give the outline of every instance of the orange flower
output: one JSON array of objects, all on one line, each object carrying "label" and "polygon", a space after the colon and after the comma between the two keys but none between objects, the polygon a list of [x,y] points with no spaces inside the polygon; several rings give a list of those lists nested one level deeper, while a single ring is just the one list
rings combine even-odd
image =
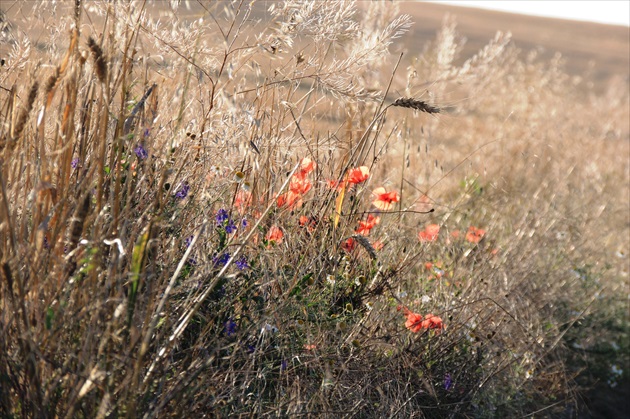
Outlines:
[{"label": "orange flower", "polygon": [[372,242],[372,245],[375,250],[380,250],[384,247],[384,243],[383,242],[379,240],[376,240]]},{"label": "orange flower", "polygon": [[309,158],[307,157],[306,157],[301,160],[300,165],[299,171],[297,175],[303,178],[304,177],[309,173],[313,171],[316,167],[316,163]]},{"label": "orange flower", "polygon": [[407,319],[406,320],[405,325],[408,329],[414,333],[416,333],[423,329],[436,329],[440,330],[443,329],[443,322],[441,318],[432,314],[428,314],[423,321],[422,315],[412,312],[407,308],[403,306],[399,305],[397,308],[398,312],[402,310]]},{"label": "orange flower", "polygon": [[360,220],[359,223],[359,228],[355,231],[359,234],[367,236],[372,228],[380,222],[380,217],[375,217],[371,214],[370,213],[365,221]]},{"label": "orange flower", "polygon": [[356,184],[361,183],[367,180],[369,176],[369,171],[368,167],[364,166],[359,166],[361,167],[351,169],[348,171],[347,182],[351,184]]},{"label": "orange flower", "polygon": [[273,241],[273,243],[278,244],[282,243],[283,237],[283,233],[280,228],[274,225],[269,230],[265,238],[270,245]]},{"label": "orange flower", "polygon": [[379,187],[372,192],[375,198],[373,205],[378,209],[382,211],[387,211],[391,209],[394,203],[400,200],[399,194],[394,191],[390,192],[386,192],[384,187]]},{"label": "orange flower", "polygon": [[304,194],[308,192],[311,188],[312,184],[307,178],[295,175],[291,178],[289,186],[289,190],[297,194]]},{"label": "orange flower", "polygon": [[423,325],[423,319],[422,315],[412,312],[406,309],[405,315],[407,319],[404,326],[414,333],[418,332],[422,329]]},{"label": "orange flower", "polygon": [[423,242],[429,242],[436,241],[440,230],[440,226],[436,224],[430,224],[426,226],[424,230],[420,231],[418,235],[420,241]]},{"label": "orange flower", "polygon": [[278,207],[282,207],[282,206],[286,205],[292,210],[298,207],[301,207],[303,202],[300,194],[297,193],[291,190],[277,197],[277,203]]},{"label": "orange flower", "polygon": [[472,243],[479,243],[481,239],[482,239],[486,232],[485,230],[477,228],[473,226],[470,226],[465,236],[466,240]]},{"label": "orange flower", "polygon": [[427,329],[443,329],[443,322],[441,318],[432,314],[427,314],[424,321],[422,321],[422,326],[420,327]]}]

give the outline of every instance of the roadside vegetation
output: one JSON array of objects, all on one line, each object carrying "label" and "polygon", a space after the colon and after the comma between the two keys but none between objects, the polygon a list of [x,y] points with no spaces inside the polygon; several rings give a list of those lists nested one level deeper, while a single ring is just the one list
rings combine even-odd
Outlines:
[{"label": "roadside vegetation", "polygon": [[[597,95],[586,78],[567,76],[560,57],[548,63],[513,44],[509,34],[499,33],[473,57],[463,57],[455,19],[447,17],[436,37],[414,56],[394,52],[413,22],[388,1],[357,5],[351,1],[301,2],[199,2],[191,13],[182,2],[15,2],[3,14],[3,65],[0,70],[0,414],[4,417],[317,417],[575,417],[586,412],[615,417],[628,387],[628,251],[630,244],[630,162],[628,77],[623,74]],[[594,406],[593,395],[611,402]]]}]

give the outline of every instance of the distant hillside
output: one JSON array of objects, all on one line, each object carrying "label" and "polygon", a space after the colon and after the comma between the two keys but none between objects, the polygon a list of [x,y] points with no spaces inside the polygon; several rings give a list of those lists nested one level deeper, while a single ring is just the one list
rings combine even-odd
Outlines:
[{"label": "distant hillside", "polygon": [[416,22],[404,41],[412,54],[417,48],[420,52],[427,40],[433,39],[446,13],[455,16],[460,34],[467,38],[467,43],[463,52],[463,57],[469,57],[481,48],[493,37],[497,30],[510,31],[517,46],[525,51],[543,47],[541,54],[544,58],[551,58],[556,52],[560,52],[567,61],[566,71],[571,75],[584,75],[590,71],[590,77],[595,83],[604,82],[614,75],[620,75],[628,79],[630,64],[630,29],[627,27],[594,23],[537,17],[471,8],[412,1],[400,2],[400,12],[410,14]]}]

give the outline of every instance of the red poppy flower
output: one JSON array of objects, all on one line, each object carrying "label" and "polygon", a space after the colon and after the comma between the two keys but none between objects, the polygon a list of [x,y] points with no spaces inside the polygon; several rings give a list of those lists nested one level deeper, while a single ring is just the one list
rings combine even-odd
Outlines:
[{"label": "red poppy flower", "polygon": [[402,310],[407,319],[406,320],[405,325],[408,329],[414,333],[416,333],[423,329],[436,329],[440,330],[443,329],[443,322],[441,318],[432,314],[427,314],[423,321],[422,315],[412,312],[404,306],[399,305],[397,308],[398,312]]},{"label": "red poppy flower", "polygon": [[266,239],[269,243],[274,242],[275,244],[279,244],[282,242],[284,234],[283,233],[280,228],[276,226],[272,226],[269,230],[266,236]]},{"label": "red poppy flower", "polygon": [[359,228],[355,231],[359,234],[367,236],[373,227],[379,223],[380,221],[380,217],[375,217],[371,214],[370,213],[365,221],[361,220],[359,222]]},{"label": "red poppy flower", "polygon": [[422,327],[426,329],[443,329],[443,322],[441,318],[432,314],[427,314],[424,321],[422,321]]},{"label": "red poppy flower", "polygon": [[400,200],[399,194],[394,191],[390,192],[386,192],[383,187],[376,188],[372,193],[375,198],[373,205],[378,209],[382,211],[387,211],[391,209],[394,203]]},{"label": "red poppy flower", "polygon": [[316,163],[309,158],[307,157],[306,157],[301,160],[299,170],[297,174],[301,177],[305,177],[308,173],[312,172],[316,167]]},{"label": "red poppy flower", "polygon": [[404,326],[414,333],[418,332],[422,329],[423,325],[423,319],[422,315],[406,310],[405,315],[407,319]]},{"label": "red poppy flower", "polygon": [[477,228],[473,226],[470,226],[465,236],[466,240],[472,243],[479,243],[481,239],[482,239],[486,232],[485,230]]},{"label": "red poppy flower", "polygon": [[424,230],[420,231],[418,235],[420,241],[423,242],[429,242],[436,241],[440,230],[440,226],[436,224],[430,224],[426,226]]},{"label": "red poppy flower", "polygon": [[301,206],[303,202],[300,194],[297,193],[291,190],[290,190],[285,193],[277,197],[277,203],[278,207],[282,207],[286,205],[292,210],[296,208]]},{"label": "red poppy flower", "polygon": [[297,194],[304,194],[308,192],[311,188],[312,184],[307,178],[295,175],[291,178],[289,186],[289,190]]},{"label": "red poppy flower", "polygon": [[351,169],[348,171],[347,182],[351,184],[356,184],[361,183],[367,180],[369,176],[369,170],[367,166],[359,166],[361,167]]}]

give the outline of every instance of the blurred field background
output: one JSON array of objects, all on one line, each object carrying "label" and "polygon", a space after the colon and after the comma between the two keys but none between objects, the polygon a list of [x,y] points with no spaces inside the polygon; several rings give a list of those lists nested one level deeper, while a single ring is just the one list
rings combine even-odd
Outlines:
[{"label": "blurred field background", "polygon": [[523,16],[415,2],[47,2],[3,2],[0,83],[1,264],[0,416],[6,417],[306,416],[311,417],[622,417],[628,409],[629,367],[630,128],[628,28]]}]

